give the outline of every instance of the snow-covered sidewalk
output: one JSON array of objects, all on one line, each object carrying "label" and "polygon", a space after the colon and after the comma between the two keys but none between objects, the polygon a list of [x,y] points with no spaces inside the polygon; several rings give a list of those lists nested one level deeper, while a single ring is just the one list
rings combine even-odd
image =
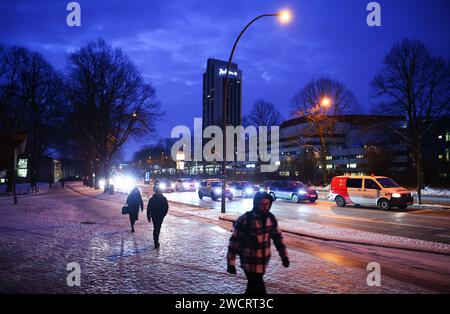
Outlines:
[{"label": "snow-covered sidewalk", "polygon": [[[55,189],[49,193],[24,198],[16,206],[4,198],[0,203],[0,292],[33,293],[243,293],[246,281],[243,273],[239,268],[237,277],[226,274],[226,254],[230,234],[228,227],[223,228],[206,220],[179,214],[196,208],[186,208],[181,204],[173,204],[161,231],[161,248],[155,251],[152,242],[152,228],[141,214],[135,233],[130,233],[128,218],[119,213],[126,195],[108,195],[77,185],[73,190]],[[265,278],[269,293],[428,293],[433,291],[417,285],[385,276],[381,287],[369,287],[366,283],[367,269],[363,266],[350,265],[290,247],[291,266],[287,269],[283,268],[278,256],[274,255]],[[68,262],[78,262],[81,268],[81,287],[69,287],[66,283]]]}]

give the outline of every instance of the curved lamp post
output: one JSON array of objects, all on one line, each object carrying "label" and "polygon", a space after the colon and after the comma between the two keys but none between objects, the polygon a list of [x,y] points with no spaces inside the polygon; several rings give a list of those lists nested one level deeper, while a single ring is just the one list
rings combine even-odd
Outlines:
[{"label": "curved lamp post", "polygon": [[226,108],[228,98],[229,73],[231,66],[233,56],[237,45],[240,39],[246,30],[256,21],[264,17],[278,17],[281,23],[289,23],[291,19],[291,12],[287,10],[283,10],[277,13],[265,14],[258,16],[249,22],[240,33],[236,40],[234,44],[228,61],[226,74],[225,79],[225,83],[222,102],[222,130],[223,134],[222,169],[222,186],[221,209],[221,213],[225,213],[225,196],[226,174],[226,125],[227,121],[226,116],[227,113]]}]

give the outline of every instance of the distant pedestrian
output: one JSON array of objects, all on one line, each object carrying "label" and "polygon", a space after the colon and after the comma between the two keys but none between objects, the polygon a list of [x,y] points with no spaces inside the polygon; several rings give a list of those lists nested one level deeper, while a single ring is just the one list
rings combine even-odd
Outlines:
[{"label": "distant pedestrian", "polygon": [[49,177],[48,183],[49,181],[49,188],[52,188],[52,184],[54,183],[54,177],[55,176],[51,175]]},{"label": "distant pedestrian", "polygon": [[271,256],[271,238],[274,242],[275,246],[279,253],[284,267],[289,267],[289,261],[285,244],[283,242],[282,234],[275,216],[269,212],[273,201],[272,197],[267,192],[257,192],[253,201],[253,209],[240,217],[235,223],[233,233],[230,240],[227,257],[228,265],[227,272],[231,274],[236,274],[235,260],[237,255],[240,257],[241,267],[244,271],[248,281],[247,288],[244,294],[267,294],[263,278]]},{"label": "distant pedestrian", "polygon": [[143,213],[143,208],[144,206],[142,198],[140,192],[138,188],[134,188],[130,194],[129,195],[126,202],[128,207],[128,211],[131,227],[131,232],[135,232],[134,226],[136,221],[138,221],[139,215],[139,210],[140,208]]},{"label": "distant pedestrian", "polygon": [[60,180],[62,190],[63,188],[64,190],[65,181],[62,177]]},{"label": "distant pedestrian", "polygon": [[160,232],[163,221],[168,212],[169,207],[167,199],[163,195],[161,190],[158,186],[154,186],[154,195],[150,199],[148,203],[147,210],[147,217],[149,222],[153,222],[153,234],[154,244],[156,249],[160,247],[159,238]]},{"label": "distant pedestrian", "polygon": [[30,178],[31,194],[36,193],[38,192],[37,183],[36,177],[37,177],[36,171],[32,171],[31,175],[30,173]]}]

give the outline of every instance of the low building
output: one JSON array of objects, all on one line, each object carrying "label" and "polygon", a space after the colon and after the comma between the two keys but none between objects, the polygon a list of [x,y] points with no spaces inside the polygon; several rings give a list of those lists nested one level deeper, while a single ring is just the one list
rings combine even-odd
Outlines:
[{"label": "low building", "polygon": [[[327,148],[326,165],[329,176],[346,174],[363,175],[375,173],[379,175],[389,175],[401,181],[405,180],[409,171],[408,147],[396,133],[395,130],[406,128],[406,117],[398,116],[368,115],[343,115],[333,117],[332,128],[323,135]],[[318,161],[321,148],[321,137],[318,130],[312,129],[307,118],[302,117],[286,121],[280,126],[280,162],[279,175],[283,177],[298,178],[306,181],[317,179],[322,168]],[[316,172],[311,171],[301,164],[307,161],[313,166],[317,167]],[[310,172],[307,179],[303,172]],[[308,158],[308,154],[315,158]]]},{"label": "low building", "polygon": [[445,117],[440,117],[429,122],[431,127],[427,129],[423,137],[422,150],[425,180],[425,185],[428,185],[442,187],[450,187],[450,116]]}]

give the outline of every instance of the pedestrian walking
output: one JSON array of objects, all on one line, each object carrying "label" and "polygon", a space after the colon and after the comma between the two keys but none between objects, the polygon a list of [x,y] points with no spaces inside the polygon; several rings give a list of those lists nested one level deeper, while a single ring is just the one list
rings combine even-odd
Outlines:
[{"label": "pedestrian walking", "polygon": [[52,188],[52,184],[54,183],[54,177],[51,173],[51,175],[49,175],[49,179],[48,180],[49,184],[49,188]]},{"label": "pedestrian walking", "polygon": [[169,207],[168,208],[168,203],[167,199],[163,195],[161,190],[158,186],[154,186],[154,195],[150,199],[148,203],[147,209],[147,213],[148,223],[153,222],[153,234],[154,244],[156,249],[160,247],[159,239],[161,227],[165,216],[167,215]]},{"label": "pedestrian walking", "polygon": [[227,260],[228,263],[227,272],[231,274],[236,274],[235,262],[237,254],[240,258],[241,267],[244,271],[248,282],[245,294],[267,294],[263,278],[267,268],[271,254],[271,238],[281,258],[284,267],[289,267],[289,261],[287,252],[277,220],[270,210],[273,200],[271,196],[265,192],[257,192],[253,201],[253,209],[245,214],[239,217],[234,226],[228,249]]},{"label": "pedestrian walking", "polygon": [[143,208],[144,206],[142,198],[140,192],[138,188],[134,188],[130,194],[129,195],[126,202],[127,202],[128,211],[131,227],[131,232],[135,232],[134,226],[136,221],[138,221],[139,215],[139,210],[140,208],[143,213]]},{"label": "pedestrian walking", "polygon": [[38,192],[37,185],[37,176],[36,171],[32,171],[32,173],[30,175],[30,182],[31,190],[31,194],[36,193]]},{"label": "pedestrian walking", "polygon": [[62,190],[63,188],[64,190],[65,181],[62,177],[60,180]]}]

